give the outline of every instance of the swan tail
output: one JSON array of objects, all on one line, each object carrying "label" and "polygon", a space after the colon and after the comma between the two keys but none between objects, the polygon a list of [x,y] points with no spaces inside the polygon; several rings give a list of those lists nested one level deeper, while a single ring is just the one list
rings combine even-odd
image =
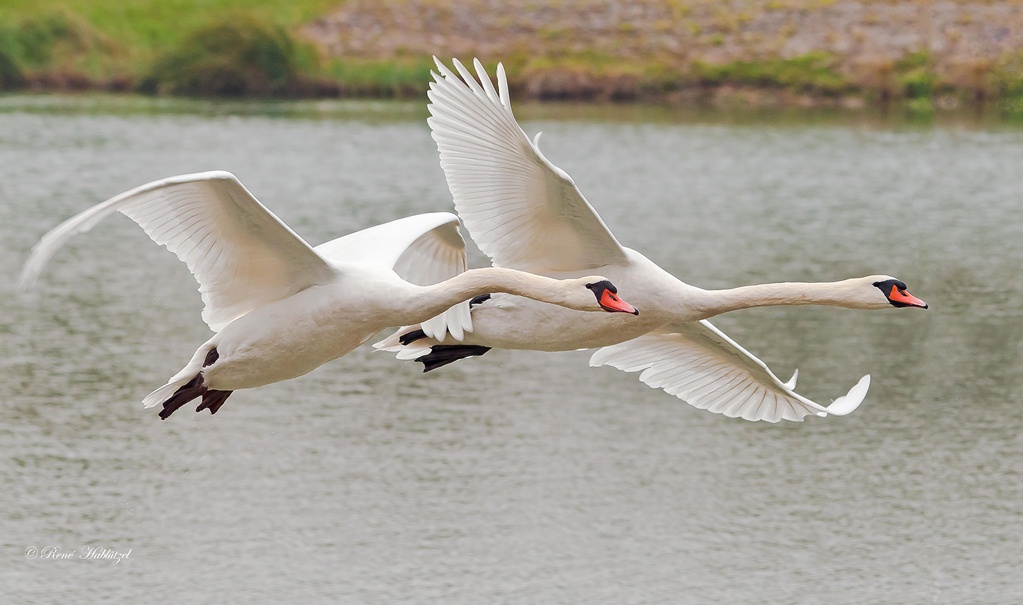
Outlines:
[{"label": "swan tail", "polygon": [[145,408],[152,408],[167,401],[171,398],[188,383],[195,379],[195,375],[189,376],[184,376],[176,375],[169,380],[168,383],[160,387],[149,394],[141,401]]},{"label": "swan tail", "polygon": [[427,336],[419,326],[406,326],[393,333],[386,338],[372,345],[375,349],[386,352],[396,353],[397,358],[401,360],[413,360],[428,353],[432,347],[441,344],[437,340]]},{"label": "swan tail", "polygon": [[396,353],[396,357],[401,360],[413,360],[424,364],[424,372],[428,372],[466,357],[484,355],[491,347],[476,345],[446,345],[428,336],[423,329],[417,326],[407,326],[397,331],[381,341],[372,346],[378,350]]}]

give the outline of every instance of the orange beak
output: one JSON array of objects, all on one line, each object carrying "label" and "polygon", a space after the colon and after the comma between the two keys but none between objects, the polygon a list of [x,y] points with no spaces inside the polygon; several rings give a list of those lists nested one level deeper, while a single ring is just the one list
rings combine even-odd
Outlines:
[{"label": "orange beak", "polygon": [[609,289],[605,289],[602,294],[599,303],[602,309],[609,312],[618,312],[629,313],[637,316],[640,312],[634,307],[620,298]]},{"label": "orange beak", "polygon": [[893,286],[888,298],[892,301],[908,306],[923,308],[928,308],[928,304],[924,301],[912,295],[906,290],[900,291],[897,286]]}]

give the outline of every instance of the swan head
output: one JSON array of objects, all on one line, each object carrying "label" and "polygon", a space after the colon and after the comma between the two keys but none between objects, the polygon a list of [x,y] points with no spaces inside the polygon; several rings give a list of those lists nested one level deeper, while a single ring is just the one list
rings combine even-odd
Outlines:
[{"label": "swan head", "polygon": [[[617,288],[606,278],[599,276],[593,276],[580,279],[576,281],[582,282],[587,290],[595,297],[600,308],[607,312],[616,313],[629,313],[635,315],[639,315],[639,310],[630,304],[620,298],[617,294]],[[592,308],[592,298],[587,303],[587,308]]]},{"label": "swan head", "polygon": [[883,308],[894,307],[898,308],[909,307],[927,309],[929,304],[909,293],[906,283],[891,276],[879,275],[864,278],[864,281],[870,284],[870,294],[874,304],[870,305],[876,308]]}]

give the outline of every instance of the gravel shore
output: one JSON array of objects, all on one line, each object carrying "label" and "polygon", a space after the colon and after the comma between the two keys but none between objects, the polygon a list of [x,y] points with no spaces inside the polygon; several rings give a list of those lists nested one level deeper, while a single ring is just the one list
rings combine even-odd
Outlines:
[{"label": "gravel shore", "polygon": [[1023,54],[1023,0],[997,2],[806,0],[745,1],[677,0],[557,0],[550,2],[519,0],[351,0],[336,12],[307,24],[301,31],[332,57],[382,60],[431,55],[501,61],[515,67],[513,84],[532,97],[617,97],[654,73],[687,82],[668,94],[683,95],[709,66],[785,60],[820,55],[828,69],[856,89],[899,95],[899,76],[908,70],[923,68],[939,90],[944,87],[966,97],[991,94],[993,74],[1013,73]]}]

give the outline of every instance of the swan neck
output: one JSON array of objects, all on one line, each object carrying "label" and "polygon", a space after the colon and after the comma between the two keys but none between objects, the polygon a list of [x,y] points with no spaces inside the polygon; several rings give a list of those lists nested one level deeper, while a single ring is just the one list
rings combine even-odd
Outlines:
[{"label": "swan neck", "polygon": [[702,290],[696,298],[696,305],[704,319],[735,310],[755,307],[774,306],[816,305],[856,308],[864,307],[855,299],[852,286],[855,279],[836,282],[789,282],[752,285],[720,290]]},{"label": "swan neck", "polygon": [[564,292],[564,288],[559,280],[505,268],[487,267],[488,268],[471,269],[438,284],[423,287],[424,294],[421,307],[427,307],[434,316],[455,305],[479,295],[493,293],[506,293],[522,296],[541,301],[565,306],[569,304]]}]

